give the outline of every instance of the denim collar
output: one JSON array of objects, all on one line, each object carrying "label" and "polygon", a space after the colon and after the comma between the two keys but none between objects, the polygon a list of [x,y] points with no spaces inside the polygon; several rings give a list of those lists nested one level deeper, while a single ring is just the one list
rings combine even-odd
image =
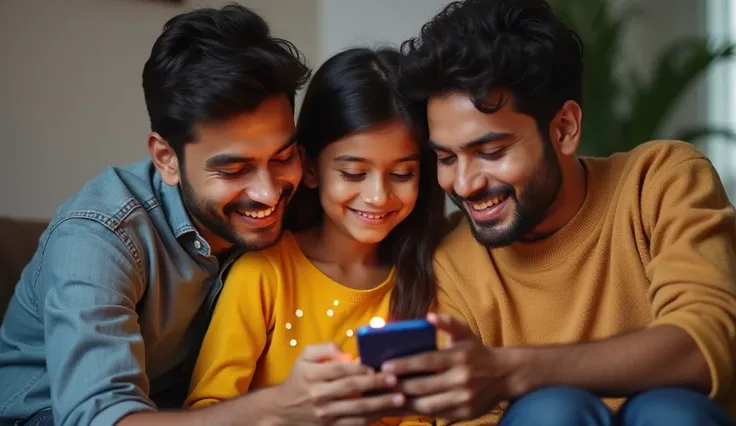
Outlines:
[{"label": "denim collar", "polygon": [[185,235],[192,233],[198,234],[184,205],[179,186],[167,185],[162,179],[157,170],[154,174],[154,185],[161,201],[163,209],[170,227],[176,238],[178,239]]}]

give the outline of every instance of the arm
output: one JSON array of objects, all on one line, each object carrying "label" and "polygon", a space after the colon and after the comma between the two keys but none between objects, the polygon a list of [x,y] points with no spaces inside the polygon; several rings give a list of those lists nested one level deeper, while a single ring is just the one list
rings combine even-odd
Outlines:
[{"label": "arm", "polygon": [[273,425],[280,424],[277,420],[278,407],[275,406],[274,402],[278,396],[275,388],[269,388],[259,391],[249,393],[239,398],[195,410],[175,412],[137,413],[130,414],[117,423],[117,426],[221,426],[244,425]]},{"label": "arm", "polygon": [[42,264],[36,276],[35,285],[39,294],[39,308],[44,316],[47,362],[54,420],[58,425],[111,425],[127,413],[154,410],[155,406],[148,396],[149,384],[145,372],[144,342],[141,335],[135,306],[142,294],[144,287],[135,259],[131,252],[114,232],[98,223],[87,219],[67,219],[52,230],[44,247]]},{"label": "arm", "polygon": [[508,358],[510,365],[516,365],[516,376],[509,376],[509,397],[515,397],[537,388],[556,385],[564,385],[585,388],[605,397],[626,396],[647,389],[666,386],[684,386],[707,392],[711,388],[708,368],[694,340],[680,328],[663,325],[604,340],[589,343],[543,347],[510,348],[505,354],[491,349],[491,357]]},{"label": "arm", "polygon": [[[140,300],[144,286],[133,255],[114,232],[95,222],[73,219],[64,222],[53,231],[45,247],[43,263],[35,283],[43,295],[48,368],[55,422],[60,425],[167,425],[244,424],[242,419],[251,417],[247,406],[225,404],[201,412],[155,413],[155,406],[148,396],[149,384],[145,372],[144,344],[140,332],[135,305]],[[269,416],[272,399],[266,392],[250,395],[251,402]]]},{"label": "arm", "polygon": [[734,369],[733,349],[736,338],[736,222],[733,206],[729,203],[718,177],[708,160],[700,157],[689,159],[654,176],[642,194],[642,213],[646,233],[649,238],[650,256],[646,269],[651,285],[649,291],[655,320],[647,329],[593,343],[533,349],[521,349],[518,354],[524,365],[528,365],[527,378],[521,380],[532,386],[559,384],[584,387],[605,395],[620,396],[655,387],[671,385],[695,388],[716,397],[729,387]]},{"label": "arm", "polygon": [[[190,392],[184,407],[197,408],[236,398],[248,392],[257,363],[265,347],[267,339],[267,330],[273,326],[272,317],[277,281],[273,268],[268,260],[256,253],[249,253],[237,260],[231,268],[216,306],[194,369],[190,385]],[[244,400],[242,405],[247,405]]]},{"label": "arm", "polygon": [[710,163],[702,158],[694,158],[663,171],[643,195],[642,208],[650,244],[650,260],[647,265],[654,320],[646,329],[594,342],[540,347],[497,348],[484,346],[467,325],[448,317],[436,319],[438,327],[451,335],[453,345],[447,350],[389,362],[385,370],[399,375],[428,369],[439,373],[432,377],[406,380],[401,387],[408,395],[422,396],[414,400],[413,406],[418,412],[457,419],[470,418],[488,411],[496,401],[515,398],[535,388],[553,385],[565,385],[588,388],[603,395],[621,396],[656,387],[671,385],[702,389],[715,399],[729,389],[734,369],[733,356],[736,336],[736,216]]}]

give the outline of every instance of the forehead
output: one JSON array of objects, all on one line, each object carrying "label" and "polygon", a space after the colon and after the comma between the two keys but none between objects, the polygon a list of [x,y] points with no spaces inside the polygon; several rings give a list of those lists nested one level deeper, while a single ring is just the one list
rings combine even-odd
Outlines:
[{"label": "forehead", "polygon": [[[534,120],[529,116],[516,112],[509,97],[502,108],[492,114],[487,114],[477,109],[468,94],[460,92],[453,92],[440,96],[433,97],[428,101],[427,113],[430,136],[431,140],[437,144],[446,147],[454,147],[462,145],[490,133],[506,133],[522,135],[530,131],[535,132],[536,128]],[[499,95],[495,95],[495,101]]]},{"label": "forehead", "polygon": [[203,160],[218,154],[229,154],[245,158],[268,158],[292,138],[295,130],[293,111],[286,95],[266,99],[254,110],[236,115],[226,120],[214,123],[199,123],[194,127],[198,139],[193,143],[188,144],[185,148],[188,156],[198,157]]},{"label": "forehead", "polygon": [[389,163],[405,157],[417,154],[419,150],[418,144],[405,124],[398,119],[388,124],[350,135],[327,146],[322,153],[330,159],[343,155],[348,155],[365,159],[377,163]]}]

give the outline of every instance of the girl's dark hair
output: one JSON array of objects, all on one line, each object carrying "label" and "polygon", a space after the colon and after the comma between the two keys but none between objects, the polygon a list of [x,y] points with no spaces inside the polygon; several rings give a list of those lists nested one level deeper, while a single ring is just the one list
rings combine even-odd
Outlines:
[{"label": "girl's dark hair", "polygon": [[[390,306],[391,319],[407,319],[425,316],[435,298],[435,279],[432,266],[433,254],[439,239],[439,232],[444,221],[444,195],[436,180],[436,158],[426,143],[426,127],[413,118],[422,114],[413,114],[399,96],[396,84],[400,54],[395,50],[386,48],[375,50],[364,48],[354,48],[342,52],[329,59],[318,69],[308,87],[298,119],[296,137],[309,158],[315,159],[326,146],[350,135],[383,125],[398,119],[406,124],[419,143],[421,153],[418,196],[415,208],[379,245],[379,255],[382,261],[391,263],[396,267],[397,279]],[[292,230],[303,229],[317,224],[324,217],[317,191],[302,185],[296,193],[285,218],[286,227]]]}]

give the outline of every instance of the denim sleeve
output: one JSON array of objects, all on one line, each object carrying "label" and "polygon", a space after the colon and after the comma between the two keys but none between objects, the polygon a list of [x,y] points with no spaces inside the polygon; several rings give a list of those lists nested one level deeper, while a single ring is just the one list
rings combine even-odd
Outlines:
[{"label": "denim sleeve", "polygon": [[144,282],[140,273],[138,254],[123,232],[89,219],[75,218],[65,220],[51,231],[44,249],[42,263],[35,281],[45,325],[46,350],[53,412],[55,424],[65,426],[111,426],[129,413],[154,410],[155,406],[148,396],[149,384],[145,371],[144,345],[135,308],[144,290]]}]

